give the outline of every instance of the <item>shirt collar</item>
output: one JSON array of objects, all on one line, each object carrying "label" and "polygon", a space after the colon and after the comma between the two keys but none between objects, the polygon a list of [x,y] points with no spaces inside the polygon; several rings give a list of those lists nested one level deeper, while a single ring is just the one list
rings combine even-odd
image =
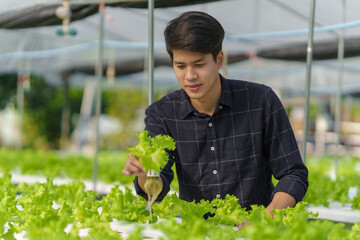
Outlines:
[{"label": "shirt collar", "polygon": [[180,91],[180,103],[181,101],[180,108],[180,113],[181,119],[185,119],[188,115],[192,113],[196,113],[196,111],[192,105],[190,103],[189,98],[185,91],[182,88]]},{"label": "shirt collar", "polygon": [[[220,100],[219,102],[219,106],[226,106],[232,108],[232,99],[231,90],[228,81],[220,74],[221,87],[222,87]],[[185,91],[182,88],[180,91],[180,99],[181,103],[180,108],[180,115],[182,119],[184,119],[190,114],[197,114],[197,112],[191,104],[189,100],[189,98]]]},{"label": "shirt collar", "polygon": [[231,87],[230,89],[229,83],[226,78],[224,78],[220,73],[220,77],[222,89],[221,97],[219,103],[220,106],[226,106],[230,108],[232,108],[233,105],[232,100]]}]

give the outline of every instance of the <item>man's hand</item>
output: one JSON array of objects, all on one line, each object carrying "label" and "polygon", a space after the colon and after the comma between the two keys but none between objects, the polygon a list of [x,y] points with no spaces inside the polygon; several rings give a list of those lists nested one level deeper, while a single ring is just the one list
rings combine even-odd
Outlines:
[{"label": "man's hand", "polygon": [[[126,162],[126,167],[122,170],[122,174],[126,176],[138,176],[138,183],[141,189],[146,193],[148,192],[145,189],[144,185],[147,179],[147,173],[144,169],[139,159],[135,157],[131,157],[133,156],[130,154],[128,154],[128,159]],[[161,177],[158,177],[158,179],[161,183],[161,186],[163,183]],[[149,192],[150,195],[152,195],[152,192]]]},{"label": "man's hand", "polygon": [[142,165],[139,159],[131,156],[132,155],[128,154],[128,159],[126,162],[126,167],[122,170],[122,174],[126,176],[140,176],[138,177],[145,176],[147,174]]},{"label": "man's hand", "polygon": [[[270,203],[266,209],[265,213],[270,215],[272,218],[274,214],[275,213],[271,210],[276,209],[283,209],[289,207],[294,207],[296,203],[296,202],[295,198],[288,194],[284,192],[277,192],[274,196],[272,202]],[[247,226],[251,225],[252,224],[245,220],[244,221],[240,223],[236,223],[236,225],[238,228],[240,230]]]},{"label": "man's hand", "polygon": [[276,192],[274,196],[272,201],[267,207],[265,213],[268,214],[270,214],[272,218],[274,214],[275,213],[271,210],[276,209],[283,209],[289,207],[294,207],[296,203],[296,202],[295,198],[288,194],[284,192]]}]

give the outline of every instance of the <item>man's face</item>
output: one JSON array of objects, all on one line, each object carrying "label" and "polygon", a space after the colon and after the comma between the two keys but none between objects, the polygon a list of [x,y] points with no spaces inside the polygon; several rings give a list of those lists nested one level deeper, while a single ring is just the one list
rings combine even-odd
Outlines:
[{"label": "man's face", "polygon": [[224,56],[222,51],[218,54],[216,62],[210,53],[208,54],[183,50],[173,50],[173,66],[176,77],[180,85],[184,90],[190,98],[191,101],[200,101],[205,102],[209,100],[213,95],[217,96],[221,91],[221,85],[219,77],[219,70],[221,67],[223,62]]}]

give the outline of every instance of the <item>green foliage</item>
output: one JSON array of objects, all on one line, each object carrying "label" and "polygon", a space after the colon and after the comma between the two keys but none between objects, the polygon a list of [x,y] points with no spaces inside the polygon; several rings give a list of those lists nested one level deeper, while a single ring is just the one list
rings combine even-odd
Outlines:
[{"label": "green foliage", "polygon": [[[318,158],[309,158],[307,162],[307,166],[309,170],[309,188],[303,200],[314,205],[320,205],[329,206],[330,202],[337,201],[346,204],[351,204],[353,209],[360,209],[360,175],[359,171],[360,163],[360,159],[353,157],[346,157],[340,158],[339,162],[338,177],[335,179],[330,177],[333,171],[334,161],[332,157],[322,157]],[[0,172],[6,174],[12,172],[18,172],[22,174],[27,174],[40,175],[48,177],[64,177],[81,180],[92,179],[93,169],[93,157],[83,155],[69,154],[63,154],[54,151],[18,150],[12,150],[0,148]],[[125,167],[127,156],[127,152],[100,152],[98,158],[99,165],[98,170],[98,179],[108,183],[120,183],[124,185],[132,184],[133,177],[124,176],[120,172]],[[351,199],[348,194],[350,187],[358,187],[358,195]],[[175,177],[171,185],[172,190],[178,190],[178,186],[175,168],[173,165]],[[277,180],[273,179],[276,186]]]},{"label": "green foliage", "polygon": [[[354,236],[358,238],[359,234],[355,228],[350,230],[344,228],[344,224],[340,224],[329,221],[319,220],[312,220],[317,214],[306,211],[306,207],[307,203],[303,202],[299,203],[293,208],[289,208],[281,210],[275,210],[274,219],[265,213],[265,207],[261,206],[253,205],[251,211],[246,211],[238,205],[236,197],[232,196],[227,196],[224,200],[218,199],[211,202],[211,203],[204,201],[200,203],[183,203],[174,195],[165,198],[163,202],[154,205],[154,213],[169,220],[160,222],[154,225],[153,228],[159,229],[165,234],[168,239],[274,239],[350,239]],[[244,219],[251,224],[240,231],[233,227],[235,223],[244,221]],[[201,216],[208,211],[215,215],[206,220]],[[179,213],[182,217],[180,223],[172,218]]]},{"label": "green foliage", "polygon": [[355,209],[360,209],[360,192],[358,192],[357,196],[354,197],[353,200],[352,208]]},{"label": "green foliage", "polygon": [[[344,224],[323,220],[314,220],[315,214],[307,211],[305,202],[298,203],[295,207],[275,211],[273,219],[266,213],[264,206],[253,205],[251,211],[246,211],[238,205],[236,197],[227,195],[224,200],[218,199],[213,201],[189,202],[180,200],[176,194],[166,196],[163,201],[154,205],[153,210],[158,221],[153,224],[147,224],[151,219],[144,199],[135,197],[129,188],[125,188],[123,192],[118,185],[114,186],[109,194],[100,199],[93,191],[85,191],[83,183],[76,181],[65,185],[55,186],[51,179],[43,183],[13,185],[10,181],[10,175],[4,175],[0,180],[0,238],[7,239],[15,239],[13,234],[25,231],[26,239],[122,239],[121,235],[111,226],[115,218],[121,224],[137,224],[127,239],[143,239],[145,230],[155,229],[162,232],[167,239],[290,239],[360,239],[359,223],[354,224],[351,228],[345,228]],[[245,220],[251,224],[240,231],[233,224]],[[88,229],[88,236],[79,237],[80,230]],[[210,211],[213,215],[206,220],[203,216]],[[3,227],[7,224],[8,228]]]},{"label": "green foliage", "polygon": [[[30,84],[30,88],[24,92],[24,118],[23,125],[24,134],[23,145],[25,146],[45,149],[50,148],[59,148],[59,143],[62,111],[64,104],[64,88],[51,86],[47,84],[41,76],[31,76]],[[0,109],[5,108],[9,103],[16,106],[17,82],[17,75],[0,75]],[[69,94],[71,105],[71,112],[79,112],[82,98],[82,90],[71,88]],[[70,123],[70,128],[73,129],[74,125]]]},{"label": "green foliage", "polygon": [[239,222],[241,222],[246,219],[248,212],[238,204],[238,199],[234,196],[230,195],[226,195],[225,200],[226,201],[218,199],[213,200],[211,204],[216,208],[216,213],[212,220],[218,223],[222,223],[228,225],[234,225]]},{"label": "green foliage", "polygon": [[144,238],[143,233],[144,227],[142,226],[137,226],[135,230],[134,229],[126,239],[129,240],[143,240]]},{"label": "green foliage", "polygon": [[[64,86],[53,86],[48,84],[43,77],[32,75],[30,81],[30,88],[26,89],[24,98],[23,139],[23,146],[39,149],[60,149],[61,122],[63,110],[66,104],[69,104],[70,110],[70,120],[69,124],[70,132],[73,130],[79,120],[80,112],[84,89],[70,85],[67,93]],[[126,150],[127,146],[133,145],[137,140],[134,133],[143,129],[143,121],[145,108],[148,104],[147,92],[132,86],[120,87],[113,85],[109,87],[104,86],[102,90],[101,113],[114,117],[122,123],[123,127],[122,132],[111,134],[101,139],[100,146],[102,150]],[[4,108],[10,103],[16,107],[17,81],[17,75],[0,75],[0,110]],[[154,99],[158,99],[167,92],[154,91]],[[65,102],[68,97],[69,103]]]},{"label": "green foliage", "polygon": [[[31,76],[31,86],[30,90],[25,92],[24,108],[25,118],[24,125],[25,135],[27,135],[23,146],[28,146],[42,148],[58,148],[61,130],[61,126],[62,110],[65,103],[65,98],[64,89],[61,87],[56,87],[48,85],[42,77],[36,76]],[[77,113],[80,110],[81,98],[71,99],[72,94],[70,92],[70,99],[72,107]],[[72,130],[74,126],[70,126]],[[71,91],[75,91],[73,88]]]},{"label": "green foliage", "polygon": [[[27,149],[25,150],[13,150],[2,148],[0,148],[0,172],[4,173],[17,172],[24,174],[41,175],[47,177],[64,177],[81,180],[92,179],[93,175],[93,157],[84,155],[72,154],[63,154],[53,151],[43,151]],[[127,157],[127,153],[123,152],[112,153],[106,152],[100,152],[98,156],[98,179],[108,183],[118,182],[125,185],[132,183],[133,177],[125,176],[121,174],[121,169],[125,168]]]},{"label": "green foliage", "polygon": [[360,222],[358,222],[354,224],[351,229],[350,235],[350,239],[354,239],[359,240],[360,238]]},{"label": "green foliage", "polygon": [[315,103],[310,103],[309,108],[309,118],[311,119],[315,119],[317,117],[320,110],[320,108],[319,104]]},{"label": "green foliage", "polygon": [[17,76],[15,75],[0,75],[0,110],[4,109],[9,103],[13,103],[11,104],[16,105],[16,101],[17,81]]},{"label": "green foliage", "polygon": [[[334,167],[334,162],[333,157],[308,158],[307,165],[309,171],[309,188],[303,200],[314,205],[320,205],[329,206],[330,202],[337,201],[346,204],[351,204],[353,209],[360,209],[360,175],[359,171],[360,163],[360,159],[353,157],[346,157],[340,158],[339,162],[338,177],[335,179],[330,177]],[[71,154],[63,154],[55,151],[17,150],[12,150],[0,148],[0,172],[4,173],[17,172],[24,174],[42,175],[48,177],[64,177],[81,180],[92,179],[93,169],[93,157],[83,155]],[[125,168],[127,157],[127,152],[100,152],[98,156],[99,167],[98,168],[98,179],[108,183],[120,183],[124,185],[132,184],[133,177],[125,176],[121,174],[121,169]],[[350,187],[358,187],[358,195],[351,199],[348,194]],[[175,177],[171,185],[172,190],[178,190],[178,186],[175,168],[173,165]],[[275,186],[277,180],[273,179]],[[147,140],[151,139],[148,136]]]},{"label": "green foliage", "polygon": [[160,203],[153,205],[153,209],[154,213],[158,215],[162,218],[176,217],[177,215],[181,215],[181,218],[186,221],[189,220],[202,218],[206,213],[214,213],[215,211],[214,207],[208,203],[209,201],[202,200],[198,203],[195,203],[195,201],[191,202],[184,201],[179,199],[176,194],[171,195],[167,195]]},{"label": "green foliage", "polygon": [[153,226],[153,228],[157,229],[162,231],[168,239],[176,240],[191,239],[189,240],[218,239],[239,239],[240,235],[238,231],[229,226],[224,227],[205,220],[200,218],[191,220],[191,222],[184,222],[184,221],[180,224],[173,219],[168,220],[170,221],[165,221]]},{"label": "green foliage", "polygon": [[141,163],[145,170],[153,170],[160,173],[161,168],[166,165],[169,156],[165,150],[175,150],[175,142],[170,136],[166,135],[158,135],[154,137],[149,137],[147,130],[137,134],[139,139],[139,143],[135,146],[127,149],[132,156],[140,158]]},{"label": "green foliage", "polygon": [[[147,93],[142,89],[136,88],[132,86],[128,86],[125,88],[107,88],[103,90],[104,113],[117,119],[119,119],[123,126],[121,133],[115,133],[105,137],[102,142],[101,148],[105,150],[111,150],[118,149],[125,150],[129,146],[135,145],[137,141],[137,136],[133,133],[140,131],[144,128],[144,113],[148,103]],[[156,100],[158,93],[154,92]]]},{"label": "green foliage", "polygon": [[100,216],[101,220],[110,221],[114,218],[123,220],[131,222],[138,222],[145,223],[150,220],[150,213],[146,210],[145,206],[146,206],[145,200],[141,198],[137,200],[132,194],[130,188],[125,188],[125,193],[118,188],[120,187],[116,185],[112,189],[110,193],[101,200],[100,203],[102,207],[102,211]]},{"label": "green foliage", "polygon": [[359,98],[353,101],[355,102],[351,105],[351,120],[355,122],[360,122],[360,100]]},{"label": "green foliage", "polygon": [[348,203],[352,203],[352,208],[356,209],[360,209],[360,203],[359,205],[360,198],[357,197],[350,199],[348,194],[350,187],[357,187],[359,197],[360,187],[360,174],[359,169],[360,163],[360,159],[355,157],[343,157],[339,159],[339,164],[336,178],[334,178],[335,174],[335,165],[334,158],[331,156],[317,158],[310,158],[307,162],[307,166],[309,170],[309,188],[303,200],[315,205],[320,205],[329,206],[330,202],[337,201],[344,204]]}]

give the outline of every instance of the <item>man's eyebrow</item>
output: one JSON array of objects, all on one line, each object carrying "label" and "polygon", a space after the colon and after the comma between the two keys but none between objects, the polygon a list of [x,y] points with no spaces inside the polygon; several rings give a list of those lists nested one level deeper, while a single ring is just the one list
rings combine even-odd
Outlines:
[{"label": "man's eyebrow", "polygon": [[194,61],[194,63],[196,63],[201,62],[205,60],[205,57],[200,57],[200,58]]},{"label": "man's eyebrow", "polygon": [[[201,57],[192,62],[195,63],[201,62],[205,60],[205,57]],[[185,62],[179,61],[174,61],[175,64],[182,64]]]}]

